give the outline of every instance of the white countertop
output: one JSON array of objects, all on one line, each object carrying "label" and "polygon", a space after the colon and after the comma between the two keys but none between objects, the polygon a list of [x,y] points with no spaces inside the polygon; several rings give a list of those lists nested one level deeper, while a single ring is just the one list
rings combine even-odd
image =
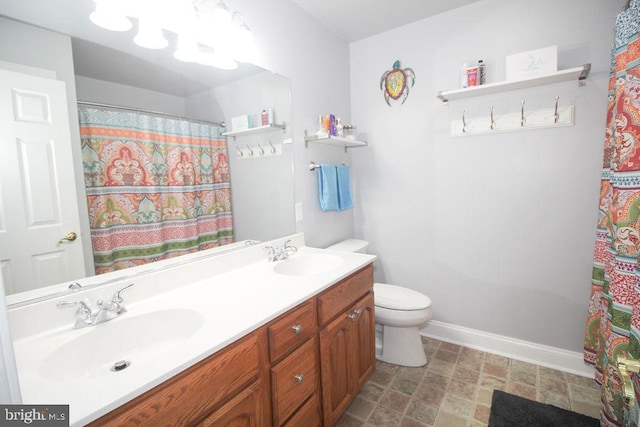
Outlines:
[{"label": "white countertop", "polygon": [[[264,251],[265,244],[280,244],[289,238],[257,245],[231,253],[214,256],[142,275],[111,286],[109,291],[130,282],[136,285],[123,294],[128,313],[101,325],[73,330],[74,310],[55,310],[56,302],[66,298],[58,298],[8,310],[23,401],[27,404],[70,404],[70,425],[83,425],[107,413],[216,352],[373,261],[376,256],[332,251],[305,247],[302,235],[289,236],[300,249],[291,258],[314,254],[333,254],[341,257],[343,261],[339,266],[321,273],[302,276],[293,276],[278,274],[272,270],[280,261],[270,264]],[[180,339],[159,351],[152,349],[120,357],[131,362],[129,367],[117,373],[108,369],[119,358],[101,366],[99,360],[94,369],[83,370],[79,376],[65,374],[65,369],[73,369],[87,358],[91,359],[101,349],[85,348],[71,360],[58,366],[47,363],[53,351],[66,343],[105,325],[113,324],[156,311],[183,308],[201,313],[202,325],[191,337]],[[160,329],[169,327],[161,323],[156,326]],[[92,301],[98,289],[89,297]],[[72,294],[75,299],[83,294]]]}]

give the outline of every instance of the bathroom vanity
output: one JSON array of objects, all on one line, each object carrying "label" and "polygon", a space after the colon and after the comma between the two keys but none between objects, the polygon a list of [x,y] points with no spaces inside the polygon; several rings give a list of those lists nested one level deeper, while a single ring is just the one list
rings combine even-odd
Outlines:
[{"label": "bathroom vanity", "polygon": [[[375,368],[375,336],[372,255],[343,253],[304,247],[303,235],[294,235],[292,240],[299,250],[284,261],[268,262],[262,243],[227,254],[187,263],[136,277],[132,288],[123,295],[129,313],[104,324],[81,329],[73,329],[73,312],[49,310],[56,300],[40,302],[44,311],[56,317],[48,331],[37,333],[33,327],[12,327],[24,403],[70,403],[71,425],[109,425],[294,426],[333,426],[348,407]],[[117,349],[120,333],[127,342],[129,332],[118,325],[134,330],[133,344],[105,357],[95,355],[96,362],[85,361],[91,354],[74,355],[87,347],[90,339],[113,341]],[[10,310],[12,324],[20,325],[21,316],[29,316],[30,304]],[[115,372],[110,366],[120,357],[131,365]],[[166,285],[177,278],[192,284]],[[160,293],[148,294],[154,280]],[[63,359],[71,366],[58,366]],[[154,317],[159,311],[165,317]]]}]

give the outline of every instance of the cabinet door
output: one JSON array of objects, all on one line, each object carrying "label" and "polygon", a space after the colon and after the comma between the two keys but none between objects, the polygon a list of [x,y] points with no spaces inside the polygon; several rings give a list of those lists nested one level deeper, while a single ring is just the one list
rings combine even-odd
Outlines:
[{"label": "cabinet door", "polygon": [[320,331],[320,349],[322,380],[322,397],[324,421],[324,426],[333,426],[338,419],[347,408],[353,399],[352,370],[353,368],[351,350],[353,346],[353,323],[346,312],[337,318]]},{"label": "cabinet door", "polygon": [[265,415],[263,387],[260,379],[241,392],[236,396],[201,422],[199,427],[265,427],[268,419]]},{"label": "cabinet door", "polygon": [[353,325],[354,329],[354,337],[356,348],[352,353],[353,356],[358,358],[357,363],[354,363],[355,369],[353,370],[354,378],[355,393],[357,394],[362,388],[369,377],[375,369],[376,360],[375,355],[375,332],[374,301],[373,294],[370,293],[355,304],[354,311],[357,310],[358,316]]}]

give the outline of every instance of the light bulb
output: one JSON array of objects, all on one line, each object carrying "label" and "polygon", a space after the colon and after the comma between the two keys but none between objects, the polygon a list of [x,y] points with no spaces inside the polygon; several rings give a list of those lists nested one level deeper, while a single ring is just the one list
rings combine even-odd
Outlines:
[{"label": "light bulb", "polygon": [[178,35],[177,48],[174,53],[174,57],[180,61],[189,62],[197,62],[200,56],[199,48],[195,38],[192,33],[185,32]]},{"label": "light bulb", "polygon": [[221,1],[216,5],[216,6],[212,12],[211,15],[214,26],[225,27],[231,24],[231,14],[227,6]]},{"label": "light bulb", "polygon": [[241,27],[234,29],[233,56],[235,60],[242,62],[254,62],[256,55],[256,50],[252,34],[247,25],[243,24]]},{"label": "light bulb", "polygon": [[151,18],[143,17],[139,19],[138,33],[134,38],[134,42],[139,46],[151,49],[162,49],[168,46],[168,41],[164,36],[160,27]]},{"label": "light bulb", "polygon": [[114,6],[114,2],[111,0],[96,0],[96,10],[90,14],[89,19],[95,24],[105,29],[113,31],[127,31],[131,29],[133,25],[129,19]]}]

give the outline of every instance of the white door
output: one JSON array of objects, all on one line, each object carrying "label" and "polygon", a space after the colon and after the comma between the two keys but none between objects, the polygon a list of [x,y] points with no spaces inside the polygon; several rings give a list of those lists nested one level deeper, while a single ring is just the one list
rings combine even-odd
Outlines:
[{"label": "white door", "polygon": [[[6,294],[21,292],[44,286],[77,279],[85,275],[72,158],[71,144],[65,86],[64,82],[0,69],[0,260]],[[68,233],[76,233],[77,237],[63,240]]]}]

